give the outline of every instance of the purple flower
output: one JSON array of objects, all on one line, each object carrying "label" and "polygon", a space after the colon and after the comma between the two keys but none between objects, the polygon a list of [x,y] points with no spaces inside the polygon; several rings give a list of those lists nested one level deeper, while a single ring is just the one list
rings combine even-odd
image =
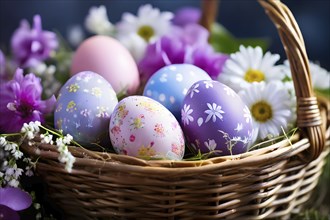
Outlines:
[{"label": "purple flower", "polygon": [[5,74],[5,68],[6,64],[5,57],[2,51],[1,50],[0,48],[0,74],[1,76]]},{"label": "purple flower", "polygon": [[37,121],[44,122],[44,114],[50,113],[53,110],[56,100],[54,95],[46,101],[41,100],[42,88],[40,78],[38,78],[32,73],[23,76],[23,69],[17,69],[13,80],[9,81],[6,83],[0,85],[0,115],[1,113],[0,122],[0,132],[19,132],[24,123],[28,123],[31,121]]},{"label": "purple flower", "polygon": [[5,57],[2,51],[0,49],[0,83],[1,85],[4,81],[5,83],[6,77],[6,62]]},{"label": "purple flower", "polygon": [[57,49],[58,43],[55,33],[48,31],[42,31],[41,17],[39,15],[35,15],[33,19],[33,29],[30,29],[29,23],[25,20],[21,21],[21,25],[14,33],[11,40],[11,45],[14,57],[19,66],[23,68],[28,67],[33,67],[38,63],[50,57],[51,52]]},{"label": "purple flower", "polygon": [[222,71],[224,64],[229,57],[228,55],[220,54],[221,53],[216,53],[211,46],[207,46],[203,48],[202,47],[196,48],[193,53],[191,59],[191,64],[195,65],[206,71],[210,76],[211,78],[215,80]]},{"label": "purple flower", "polygon": [[209,33],[206,29],[197,24],[188,24],[184,28],[174,27],[170,36],[164,36],[154,43],[148,45],[144,56],[138,65],[142,80],[146,81],[159,69],[167,65],[182,63],[188,63],[196,65],[204,70],[214,79],[216,78],[221,71],[225,61],[227,60],[228,56],[215,52],[208,42]]},{"label": "purple flower", "polygon": [[175,12],[175,15],[172,21],[174,22],[172,23],[179,26],[183,26],[182,27],[187,25],[193,23],[197,24],[200,20],[201,16],[201,12],[200,9],[193,7],[183,7]]},{"label": "purple flower", "polygon": [[2,219],[19,220],[20,218],[17,212],[26,209],[31,205],[32,201],[32,200],[31,196],[27,193],[18,188],[6,187],[4,188],[0,188],[0,219]]},{"label": "purple flower", "polygon": [[142,81],[147,81],[153,73],[155,73],[159,69],[167,65],[173,64],[184,63],[185,49],[185,45],[181,41],[173,39],[168,36],[164,36],[152,44],[148,45],[146,50],[145,55],[138,65],[141,76]]}]

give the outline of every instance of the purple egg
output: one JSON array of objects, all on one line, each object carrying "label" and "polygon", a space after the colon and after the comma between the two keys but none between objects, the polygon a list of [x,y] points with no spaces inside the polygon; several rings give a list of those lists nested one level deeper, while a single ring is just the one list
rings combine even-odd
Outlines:
[{"label": "purple egg", "polygon": [[181,111],[183,130],[189,143],[196,151],[199,150],[203,153],[206,153],[214,151],[217,155],[231,155],[243,153],[247,151],[253,136],[253,131],[252,118],[249,109],[240,98],[237,93],[227,86],[217,81],[207,80],[203,80],[197,82],[190,87],[187,94],[184,99]]}]

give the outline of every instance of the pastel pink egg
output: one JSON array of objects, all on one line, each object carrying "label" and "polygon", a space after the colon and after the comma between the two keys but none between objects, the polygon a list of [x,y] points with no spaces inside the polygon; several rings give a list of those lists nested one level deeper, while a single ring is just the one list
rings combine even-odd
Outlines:
[{"label": "pastel pink egg", "polygon": [[138,88],[140,83],[138,69],[136,64],[130,52],[117,40],[107,36],[94,36],[87,39],[78,47],[73,57],[71,68],[71,75],[84,71],[91,71],[97,73],[106,79],[111,85],[117,93],[127,89],[128,94],[133,94]]},{"label": "pastel pink egg", "polygon": [[113,147],[117,153],[147,159],[163,159],[180,160],[184,157],[185,144],[184,135],[179,123],[171,112],[158,102],[147,97],[141,96],[129,96],[120,101],[115,108],[111,117],[109,130],[111,142]]}]

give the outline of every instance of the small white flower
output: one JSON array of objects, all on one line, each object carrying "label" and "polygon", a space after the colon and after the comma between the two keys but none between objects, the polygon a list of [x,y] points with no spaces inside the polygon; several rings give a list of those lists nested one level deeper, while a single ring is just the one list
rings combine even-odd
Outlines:
[{"label": "small white flower", "polygon": [[33,167],[27,166],[26,168],[25,175],[30,177],[34,175],[32,168]]},{"label": "small white flower", "polygon": [[23,125],[21,129],[21,133],[25,134],[28,140],[32,140],[35,136],[40,130],[39,126],[42,124],[38,121],[32,122],[33,121],[29,122],[29,124],[25,123]]},{"label": "small white flower", "polygon": [[268,82],[276,80],[282,80],[283,78],[282,65],[274,65],[281,57],[277,54],[272,54],[269,52],[263,55],[262,49],[259,47],[254,48],[250,47],[245,47],[241,45],[238,52],[231,54],[229,59],[226,62],[223,69],[218,78],[219,81],[225,84],[237,92],[248,87],[252,82],[261,82],[263,81]]},{"label": "small white flower", "polygon": [[190,105],[188,105],[184,104],[184,108],[181,111],[182,121],[184,125],[189,125],[189,121],[190,122],[194,121],[193,117],[190,115],[193,111],[193,109],[190,109]]},{"label": "small white flower", "polygon": [[13,155],[16,160],[20,159],[23,155],[23,153],[21,151],[17,150]]},{"label": "small white flower", "polygon": [[29,126],[32,128],[30,129],[36,133],[38,133],[40,130],[39,126],[41,126],[41,125],[40,121],[35,121],[33,122],[34,121],[29,122]]},{"label": "small white flower", "polygon": [[207,119],[206,117],[205,123],[207,123],[212,117],[212,121],[215,122],[217,117],[221,120],[224,118],[222,117],[224,116],[220,115],[226,113],[223,111],[221,106],[216,104],[217,103],[213,103],[212,105],[209,103],[207,103],[207,105],[209,109],[204,111],[204,113],[208,114]]},{"label": "small white flower", "polygon": [[15,179],[11,179],[8,183],[9,186],[14,187],[18,187],[19,183],[19,181]]},{"label": "small white flower", "polygon": [[12,142],[7,142],[7,143],[4,148],[5,151],[11,152],[15,152],[16,150],[16,146],[18,145]]},{"label": "small white flower", "polygon": [[267,84],[263,83],[254,83],[246,90],[240,92],[239,94],[244,102],[246,103],[252,115],[253,124],[258,140],[264,139],[269,135],[276,136],[280,135],[282,132],[281,126],[285,130],[287,130],[290,123],[292,123],[295,114],[292,110],[295,104],[290,97],[289,93],[284,87],[284,83],[276,81],[278,82],[271,82]]},{"label": "small white flower", "polygon": [[63,138],[57,138],[56,140],[56,144],[58,148],[65,146],[65,144],[63,142]]},{"label": "small white flower", "polygon": [[141,37],[147,42],[153,42],[165,34],[169,32],[171,25],[171,20],[173,17],[173,13],[169,12],[160,12],[160,9],[154,8],[149,4],[140,7],[136,16],[130,13],[124,13],[121,21],[117,24],[118,34],[118,38],[132,34],[130,33],[135,33]]},{"label": "small white flower", "polygon": [[52,144],[53,144],[52,137],[53,139],[53,135],[52,135],[48,133],[44,134],[41,134],[40,137],[41,139],[41,143]]},{"label": "small white flower", "polygon": [[194,93],[199,93],[199,90],[197,89],[199,86],[198,82],[197,85],[196,83],[192,89],[191,87],[189,91],[190,95],[190,98],[193,98]]},{"label": "small white flower", "polygon": [[214,151],[216,148],[217,144],[214,139],[210,139],[212,140],[208,140],[208,142],[205,141],[204,144],[209,150],[210,151]]},{"label": "small white flower", "polygon": [[22,175],[23,171],[23,169],[19,168],[18,167],[15,171],[15,173],[13,175],[14,178],[17,179]]},{"label": "small white flower", "polygon": [[64,144],[70,144],[73,139],[73,138],[70,134],[66,134],[68,135],[64,136],[63,141]]},{"label": "small white flower", "polygon": [[3,147],[7,145],[7,141],[5,137],[1,136],[0,137],[0,146]]},{"label": "small white flower", "polygon": [[42,215],[39,211],[39,213],[37,213],[35,217],[36,219],[37,220],[42,219]]},{"label": "small white flower", "polygon": [[35,203],[33,204],[35,209],[37,210],[41,209],[39,208],[41,207],[39,203]]},{"label": "small white flower", "polygon": [[85,39],[85,36],[81,26],[79,25],[76,25],[69,27],[67,32],[67,36],[68,42],[72,45],[76,47],[77,46]]},{"label": "small white flower", "polygon": [[85,25],[86,29],[92,33],[102,35],[111,35],[114,29],[114,27],[108,18],[107,13],[106,7],[102,5],[102,6],[90,8],[89,13],[87,16],[85,21]]}]

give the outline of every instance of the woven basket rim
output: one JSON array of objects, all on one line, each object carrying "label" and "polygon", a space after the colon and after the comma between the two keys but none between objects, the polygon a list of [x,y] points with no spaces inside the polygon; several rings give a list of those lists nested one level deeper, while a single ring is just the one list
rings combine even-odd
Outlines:
[{"label": "woven basket rim", "polygon": [[[296,134],[290,138],[292,146],[287,139],[281,141],[277,143],[263,148],[250,151],[242,154],[229,156],[223,156],[194,161],[153,160],[147,160],[125,155],[119,155],[114,153],[102,152],[97,152],[97,154],[93,151],[70,145],[69,150],[76,158],[71,174],[79,173],[79,167],[88,167],[91,169],[112,169],[113,171],[141,173],[141,175],[156,174],[169,175],[173,176],[178,175],[183,176],[195,175],[199,173],[208,173],[219,169],[247,167],[252,166],[261,166],[272,165],[277,162],[289,160],[294,156],[299,157],[299,153],[307,150],[310,146],[308,138],[299,139],[300,134]],[[25,152],[34,157],[40,157],[39,160],[45,160],[53,161],[58,166],[63,167],[62,172],[67,173],[63,164],[59,163],[58,158],[59,154],[56,150],[56,146],[48,144],[43,144],[37,141],[34,145],[30,146],[26,142],[22,146]],[[327,128],[327,140],[330,136],[330,127]],[[323,153],[328,153],[329,148],[325,148]]]}]

